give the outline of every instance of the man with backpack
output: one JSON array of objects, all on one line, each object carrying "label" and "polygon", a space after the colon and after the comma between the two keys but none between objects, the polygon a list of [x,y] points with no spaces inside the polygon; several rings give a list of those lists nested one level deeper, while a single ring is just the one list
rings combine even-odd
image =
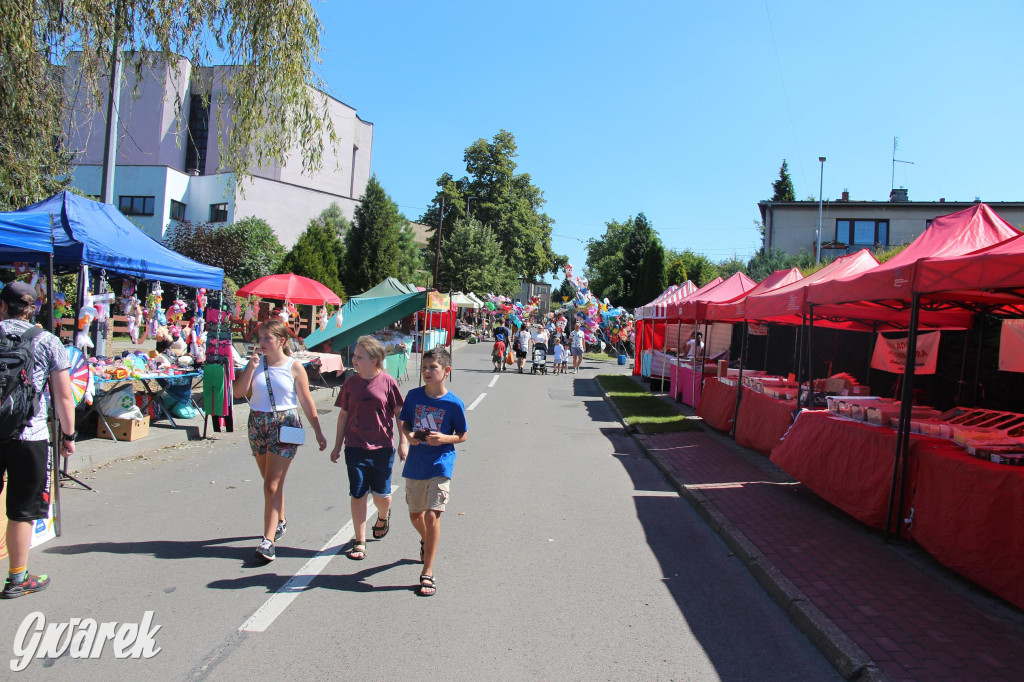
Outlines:
[{"label": "man with backpack", "polygon": [[43,388],[49,382],[50,392],[63,436],[61,440],[61,454],[66,457],[74,452],[76,439],[74,404],[71,389],[68,353],[57,337],[31,324],[29,320],[36,308],[34,289],[24,282],[11,282],[0,291],[0,430],[0,487],[3,473],[7,474],[6,493],[7,534],[6,539],[9,556],[9,574],[0,596],[6,600],[46,589],[50,581],[47,575],[30,575],[27,568],[33,522],[47,517],[50,503],[49,439],[47,395]]}]

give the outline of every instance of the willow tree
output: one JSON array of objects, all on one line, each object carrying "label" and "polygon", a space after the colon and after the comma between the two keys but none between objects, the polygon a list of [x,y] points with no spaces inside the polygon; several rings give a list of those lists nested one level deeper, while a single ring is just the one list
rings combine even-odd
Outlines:
[{"label": "willow tree", "polygon": [[[308,0],[113,0],[109,2],[55,2],[44,0],[0,3],[0,202],[6,208],[42,198],[65,182],[74,151],[63,148],[68,103],[85,104],[95,112],[104,111],[114,53],[122,55],[126,77],[134,71],[136,83],[153,63],[172,64],[184,56],[195,67],[223,64],[236,65],[217,72],[225,80],[211,103],[211,120],[230,120],[230,127],[217,127],[220,168],[233,170],[240,181],[254,168],[284,162],[289,151],[299,149],[306,173],[320,169],[325,141],[337,141],[329,116],[324,86],[314,67],[319,61],[321,24]],[[179,97],[174,103],[180,128],[188,103]]]}]

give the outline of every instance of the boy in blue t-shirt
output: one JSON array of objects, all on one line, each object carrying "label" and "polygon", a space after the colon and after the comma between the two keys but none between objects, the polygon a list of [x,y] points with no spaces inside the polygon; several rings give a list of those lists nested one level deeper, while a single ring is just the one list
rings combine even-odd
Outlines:
[{"label": "boy in blue t-shirt", "polygon": [[465,406],[462,400],[447,390],[445,382],[451,372],[451,356],[444,347],[436,347],[423,353],[421,370],[424,386],[409,390],[399,416],[401,427],[409,440],[410,447],[403,471],[406,485],[406,496],[411,522],[421,537],[421,559],[423,566],[418,593],[422,596],[432,596],[436,591],[433,569],[440,531],[440,518],[449,497],[451,476],[456,455],[455,445],[466,441],[467,424]]}]

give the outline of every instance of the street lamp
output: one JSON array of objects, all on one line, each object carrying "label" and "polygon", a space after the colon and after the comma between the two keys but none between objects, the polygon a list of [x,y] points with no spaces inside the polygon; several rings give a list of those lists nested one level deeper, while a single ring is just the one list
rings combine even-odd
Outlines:
[{"label": "street lamp", "polygon": [[822,205],[823,199],[822,195],[823,179],[823,165],[827,158],[823,156],[819,157],[820,167],[819,190],[819,211],[817,233],[816,263],[820,265],[821,257],[822,220]]}]

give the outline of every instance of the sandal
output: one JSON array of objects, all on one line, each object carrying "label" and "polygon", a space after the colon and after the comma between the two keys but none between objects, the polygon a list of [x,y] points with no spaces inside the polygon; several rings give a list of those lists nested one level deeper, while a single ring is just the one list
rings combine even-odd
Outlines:
[{"label": "sandal", "polygon": [[361,560],[365,559],[365,543],[357,542],[353,544],[348,553],[348,557],[353,560]]},{"label": "sandal", "polygon": [[420,576],[420,584],[418,590],[418,595],[426,597],[433,596],[436,592],[435,582],[433,576],[424,574]]},{"label": "sandal", "polygon": [[390,508],[387,517],[383,519],[378,516],[376,523],[372,526],[372,534],[375,540],[382,540],[389,532],[391,511]]},{"label": "sandal", "polygon": [[424,563],[424,556],[425,552],[424,547],[424,542],[422,539],[420,542],[420,564]]}]

